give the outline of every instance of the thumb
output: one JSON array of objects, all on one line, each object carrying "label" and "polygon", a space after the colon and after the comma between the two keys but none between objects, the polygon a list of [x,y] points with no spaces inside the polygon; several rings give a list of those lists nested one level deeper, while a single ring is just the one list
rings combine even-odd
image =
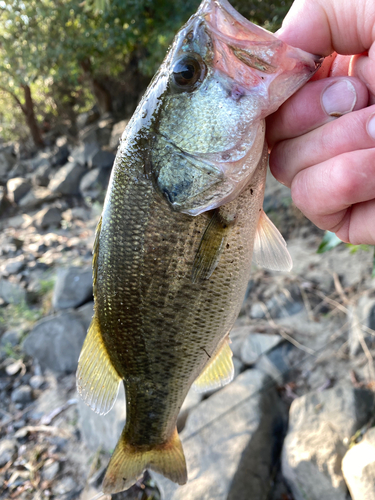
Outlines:
[{"label": "thumb", "polygon": [[375,23],[375,2],[371,0],[296,0],[293,4],[283,23],[282,28],[277,32],[277,36],[287,43],[312,53],[326,56],[335,51],[341,54],[357,54],[362,53],[369,49],[374,42],[375,32],[373,28]]}]

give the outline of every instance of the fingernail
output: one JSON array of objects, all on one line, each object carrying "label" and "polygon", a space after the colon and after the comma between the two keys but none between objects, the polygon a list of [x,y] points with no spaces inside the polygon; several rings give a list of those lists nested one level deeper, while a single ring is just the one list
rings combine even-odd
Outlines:
[{"label": "fingernail", "polygon": [[369,135],[374,139],[375,139],[375,114],[373,114],[368,121],[367,126],[367,130]]},{"label": "fingernail", "polygon": [[322,106],[326,113],[331,116],[338,117],[353,110],[357,99],[356,91],[354,85],[348,80],[344,79],[330,85],[323,93],[321,100]]}]

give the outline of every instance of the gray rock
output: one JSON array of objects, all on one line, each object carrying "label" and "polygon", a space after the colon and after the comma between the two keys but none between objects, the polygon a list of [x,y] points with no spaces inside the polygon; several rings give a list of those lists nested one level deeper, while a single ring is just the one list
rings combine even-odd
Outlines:
[{"label": "gray rock", "polygon": [[95,451],[99,448],[111,453],[114,449],[120,436],[125,423],[126,408],[125,407],[125,396],[123,384],[120,384],[119,393],[116,401],[110,412],[105,415],[99,415],[83,402],[81,398],[78,398],[78,403],[79,425],[83,439],[88,448]]},{"label": "gray rock", "polygon": [[8,174],[8,179],[14,178],[17,177],[25,177],[30,171],[30,167],[28,163],[24,162],[17,162]]},{"label": "gray rock", "polygon": [[68,163],[60,168],[57,172],[52,178],[48,186],[51,191],[55,193],[59,193],[65,195],[75,195],[79,194],[79,183],[81,178],[85,172],[85,168],[81,164],[77,163]]},{"label": "gray rock", "polygon": [[66,137],[60,137],[56,142],[56,146],[54,152],[50,157],[51,166],[56,167],[64,165],[67,161],[70,153]]},{"label": "gray rock", "polygon": [[17,330],[6,330],[8,331],[4,332],[1,338],[0,343],[0,347],[4,347],[9,346],[14,347],[18,345],[22,337],[21,331]]},{"label": "gray rock", "polygon": [[341,462],[347,450],[344,442],[349,440],[351,436],[371,418],[373,406],[374,397],[371,391],[364,389],[356,389],[349,385],[342,384],[331,389],[321,392],[312,392],[295,400],[291,406],[290,412],[289,429],[284,444],[282,458],[282,468],[283,474],[292,490],[295,500],[347,500],[347,489],[341,471]]},{"label": "gray rock", "polygon": [[50,481],[52,481],[57,475],[59,471],[60,467],[60,463],[56,461],[44,466],[42,470],[42,474],[43,480]]},{"label": "gray rock", "polygon": [[30,180],[20,177],[10,179],[7,183],[7,189],[8,197],[10,201],[17,204],[30,190],[31,184]]},{"label": "gray rock", "polygon": [[14,458],[17,451],[17,447],[16,442],[15,440],[8,439],[4,439],[0,441],[0,468],[2,468],[8,462]]},{"label": "gray rock", "polygon": [[59,193],[53,192],[49,189],[44,187],[34,187],[23,197],[19,203],[19,207],[26,209],[32,209],[36,208],[40,206],[44,203],[53,201],[59,197]]},{"label": "gray rock", "polygon": [[361,442],[360,442],[348,450],[342,461],[342,470],[345,480],[350,492],[352,500],[375,500],[375,428],[372,428],[366,432]]},{"label": "gray rock", "polygon": [[303,310],[303,304],[300,297],[299,290],[293,287],[292,289],[285,292],[277,293],[270,299],[266,303],[266,307],[269,313],[272,318],[283,318],[297,314]]},{"label": "gray rock", "polygon": [[181,436],[187,463],[189,481],[182,488],[157,474],[152,473],[165,500],[248,500],[250,491],[252,500],[265,500],[269,492],[271,481],[270,475],[272,470],[275,448],[280,445],[279,440],[284,425],[284,416],[282,407],[274,386],[269,386],[269,379],[256,370],[248,370],[237,377],[233,382],[204,401],[189,415],[186,426]]},{"label": "gray rock", "polygon": [[[78,488],[77,484],[73,478],[72,476],[64,476],[62,479],[55,483],[52,489],[52,492],[55,497],[60,498],[65,497],[66,494],[78,493],[78,491],[76,492],[77,488]],[[71,495],[71,498],[73,498],[77,495]]]},{"label": "gray rock", "polygon": [[61,213],[59,209],[55,207],[46,207],[35,214],[34,218],[34,222],[35,226],[39,229],[46,229],[50,226],[59,226],[62,218]]},{"label": "gray rock", "polygon": [[52,304],[55,309],[65,309],[80,306],[92,298],[93,291],[92,284],[92,272],[91,268],[82,269],[77,267],[69,267],[71,268],[59,269],[53,295]]},{"label": "gray rock", "polygon": [[115,123],[113,127],[109,144],[110,148],[114,150],[119,146],[119,142],[122,135],[129,121],[130,120],[122,120],[122,121]]},{"label": "gray rock", "polygon": [[24,268],[25,264],[25,257],[24,255],[20,255],[18,256],[13,258],[7,259],[5,263],[0,267],[1,275],[6,276],[17,274]]},{"label": "gray rock", "polygon": [[89,328],[92,318],[94,314],[94,303],[95,302],[91,301],[78,308],[75,312],[78,318],[79,318],[86,330]]},{"label": "gray rock", "polygon": [[0,178],[5,177],[12,168],[16,161],[16,157],[14,154],[14,148],[13,144],[9,145],[5,145],[0,147]]},{"label": "gray rock", "polygon": [[30,378],[29,382],[30,386],[35,390],[40,389],[45,382],[45,380],[43,376],[41,375],[34,375]]},{"label": "gray rock", "polygon": [[110,177],[111,173],[111,169],[107,168],[95,168],[83,176],[80,183],[80,192],[84,198],[89,198],[92,200],[96,200],[103,201],[104,199]]},{"label": "gray rock", "polygon": [[267,310],[265,304],[261,302],[256,302],[252,304],[250,311],[250,317],[254,319],[262,319],[266,317],[266,312]]},{"label": "gray rock", "polygon": [[74,220],[81,220],[85,221],[89,220],[90,216],[90,209],[88,209],[84,207],[74,207],[72,208],[67,210],[62,213],[62,218],[67,221],[71,222]]},{"label": "gray rock", "polygon": [[76,370],[79,356],[83,343],[86,334],[86,330],[79,318],[73,311],[67,311],[56,315],[47,317],[37,322],[23,343],[23,350],[30,356],[37,359],[42,369],[49,369],[57,373],[73,372]]},{"label": "gray rock", "polygon": [[180,433],[185,426],[187,418],[192,410],[200,403],[203,398],[203,394],[197,392],[193,389],[190,389],[183,403],[178,416],[177,423],[177,428]]},{"label": "gray rock", "polygon": [[49,159],[45,158],[43,158],[39,163],[38,167],[34,173],[33,177],[33,181],[36,185],[45,187],[48,186],[50,180],[50,176],[52,172],[52,170]]},{"label": "gray rock", "polygon": [[89,168],[99,168],[110,169],[112,168],[115,157],[115,156],[112,152],[101,150],[99,150],[90,156],[88,163]]},{"label": "gray rock", "polygon": [[93,155],[100,150],[99,146],[98,146],[97,142],[90,142],[84,144],[84,161],[87,166],[91,163],[91,159]]},{"label": "gray rock", "polygon": [[11,399],[14,403],[25,404],[26,404],[32,401],[33,397],[32,390],[30,386],[28,385],[21,385],[21,386],[13,390],[12,394],[11,395]]},{"label": "gray rock", "polygon": [[1,186],[0,187],[0,216],[4,213],[6,209],[9,205],[10,203],[8,198],[7,197],[6,191],[5,187]]},{"label": "gray rock", "polygon": [[2,298],[6,304],[19,304],[26,301],[26,291],[20,284],[11,282],[3,278],[0,278],[0,298]]},{"label": "gray rock", "polygon": [[241,359],[243,363],[247,365],[251,365],[255,363],[260,356],[273,348],[283,341],[282,337],[278,335],[263,334],[257,333],[250,333],[244,341],[241,348]]}]

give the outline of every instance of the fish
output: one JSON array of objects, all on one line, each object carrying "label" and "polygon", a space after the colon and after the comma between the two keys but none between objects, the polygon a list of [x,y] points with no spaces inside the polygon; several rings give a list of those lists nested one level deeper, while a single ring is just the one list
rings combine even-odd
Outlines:
[{"label": "fish", "polygon": [[320,58],[287,45],[270,33],[246,20],[225,0],[204,0],[196,12],[179,31],[160,68],[151,82],[122,136],[114,164],[93,248],[94,315],[80,355],[77,373],[77,389],[84,401],[97,413],[106,414],[113,407],[120,383],[124,383],[126,398],[126,423],[107,468],[102,487],[104,493],[115,493],[131,487],[148,468],[182,485],[187,481],[186,461],[176,426],[179,411],[191,386],[200,391],[214,390],[230,382],[234,374],[229,334],[239,312],[250,276],[253,254],[257,263],[272,269],[291,269],[291,259],[282,236],[262,210],[267,166],[267,145],[265,141],[265,117],[274,111],[312,76],[320,64]]}]

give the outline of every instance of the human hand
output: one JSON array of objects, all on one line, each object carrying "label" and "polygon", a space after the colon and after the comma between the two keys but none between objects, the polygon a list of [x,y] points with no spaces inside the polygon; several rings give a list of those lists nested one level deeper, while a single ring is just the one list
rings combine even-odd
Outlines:
[{"label": "human hand", "polygon": [[267,119],[267,140],[271,150],[270,159],[271,171],[278,180],[291,188],[292,198],[298,208],[319,227],[336,233],[341,240],[355,244],[375,244],[375,4],[373,0],[296,0],[277,35],[283,41],[312,53],[328,56],[314,78],[295,94],[275,113]]}]

